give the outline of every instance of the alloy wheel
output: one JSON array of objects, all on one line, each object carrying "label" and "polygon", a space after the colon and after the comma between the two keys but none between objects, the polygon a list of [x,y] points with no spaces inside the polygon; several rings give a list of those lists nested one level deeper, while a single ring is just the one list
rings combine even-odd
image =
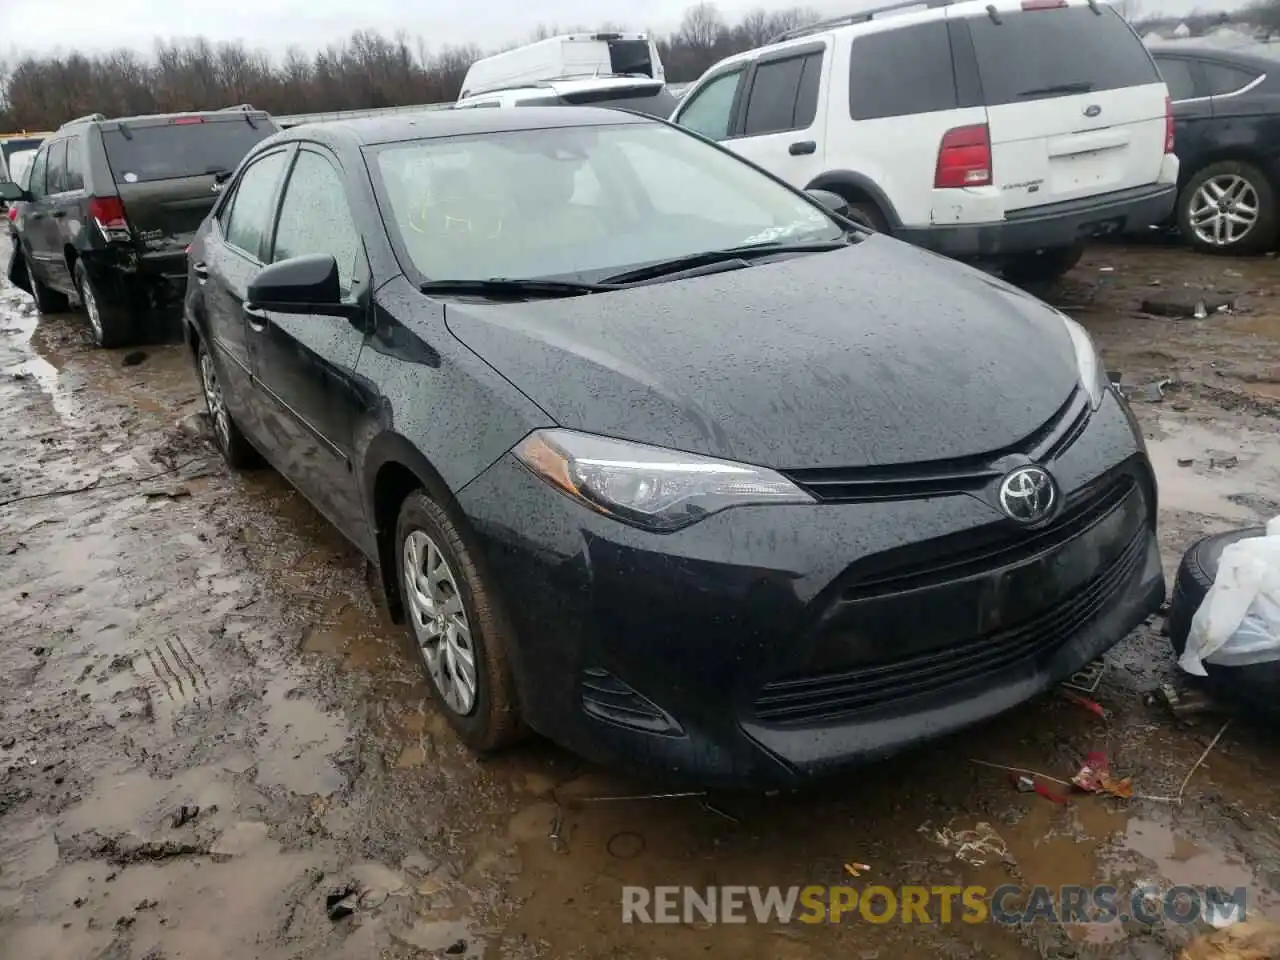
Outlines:
[{"label": "alloy wheel", "polygon": [[202,386],[208,409],[221,449],[228,450],[230,445],[230,422],[211,356],[207,350],[201,350],[199,362]]},{"label": "alloy wheel", "polygon": [[1252,231],[1258,220],[1260,206],[1257,190],[1247,179],[1235,174],[1223,174],[1206,180],[1195,192],[1191,200],[1189,211],[1190,226],[1197,238],[1207,245],[1225,247],[1239,243]]},{"label": "alloy wheel", "polygon": [[407,603],[414,632],[434,684],[450,709],[461,717],[470,714],[476,705],[478,680],[477,667],[470,626],[455,576],[443,553],[432,539],[422,530],[412,530],[405,539],[403,550],[403,566]]}]

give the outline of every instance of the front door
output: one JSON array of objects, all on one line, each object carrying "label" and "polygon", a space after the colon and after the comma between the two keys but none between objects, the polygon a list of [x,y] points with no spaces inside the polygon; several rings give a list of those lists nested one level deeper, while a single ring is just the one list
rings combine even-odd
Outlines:
[{"label": "front door", "polygon": [[244,301],[250,279],[263,267],[270,228],[291,150],[285,149],[263,155],[245,169],[217,214],[200,253],[201,259],[192,265],[193,280],[203,286],[209,344],[218,371],[225,402],[234,419],[255,439],[261,426],[253,398]]},{"label": "front door", "polygon": [[52,211],[46,186],[51,151],[54,145],[48,144],[40,148],[33,162],[28,187],[31,201],[23,204],[20,215],[19,231],[23,247],[28,258],[28,262],[37,279],[47,285],[53,285],[60,274],[56,261],[62,259],[62,254],[57,242],[56,222],[51,215]]},{"label": "front door", "polygon": [[353,306],[353,318],[307,313],[251,311],[248,317],[250,360],[264,418],[264,441],[270,445],[272,462],[350,538],[366,549],[372,548],[353,468],[354,431],[368,406],[353,372],[364,340],[364,319],[369,306],[369,274],[362,242],[349,211],[341,173],[333,157],[305,147],[299,151],[282,198],[270,261],[277,262],[305,255],[328,254],[337,260],[344,299]]}]

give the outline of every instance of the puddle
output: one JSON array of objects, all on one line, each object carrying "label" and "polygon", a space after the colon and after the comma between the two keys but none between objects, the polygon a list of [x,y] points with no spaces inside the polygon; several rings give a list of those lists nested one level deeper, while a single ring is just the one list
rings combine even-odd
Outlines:
[{"label": "puddle", "polygon": [[327,713],[302,695],[287,677],[273,682],[266,692],[263,731],[258,743],[257,782],[265,786],[278,786],[300,795],[330,796],[345,787],[346,778],[332,763],[331,756],[344,746],[347,730],[345,719],[338,713]]},{"label": "puddle", "polygon": [[1251,506],[1259,501],[1252,495],[1259,490],[1280,491],[1280,440],[1273,436],[1246,430],[1209,429],[1196,423],[1162,418],[1156,420],[1156,437],[1148,437],[1148,452],[1157,476],[1161,509],[1186,511],[1245,522],[1261,520],[1270,514]]},{"label": "puddle", "polygon": [[339,659],[344,668],[368,670],[374,668],[391,651],[391,647],[379,630],[375,615],[363,609],[361,605],[350,602],[339,602],[334,613],[308,631],[302,645],[304,651],[324,654]]}]

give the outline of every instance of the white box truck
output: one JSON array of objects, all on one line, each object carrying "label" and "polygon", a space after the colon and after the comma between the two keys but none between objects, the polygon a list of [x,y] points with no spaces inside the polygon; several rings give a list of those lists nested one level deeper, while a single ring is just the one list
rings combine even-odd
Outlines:
[{"label": "white box truck", "polygon": [[478,60],[468,70],[459,95],[459,100],[479,94],[554,80],[618,76],[642,76],[665,82],[664,71],[656,44],[644,33],[582,33],[555,36]]}]

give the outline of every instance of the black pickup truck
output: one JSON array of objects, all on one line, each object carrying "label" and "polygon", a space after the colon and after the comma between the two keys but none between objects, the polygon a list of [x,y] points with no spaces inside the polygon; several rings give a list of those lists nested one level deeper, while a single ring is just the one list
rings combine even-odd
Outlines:
[{"label": "black pickup truck", "polygon": [[11,282],[32,294],[41,313],[64,311],[74,299],[84,306],[95,340],[102,346],[123,346],[138,338],[142,319],[152,310],[182,304],[187,276],[185,249],[216,200],[221,187],[250,148],[279,129],[269,115],[246,105],[223,110],[109,119],[99,113],[70,122],[45,139],[32,163],[26,190],[13,183],[0,183],[0,198],[13,204],[15,245],[8,272]]}]

